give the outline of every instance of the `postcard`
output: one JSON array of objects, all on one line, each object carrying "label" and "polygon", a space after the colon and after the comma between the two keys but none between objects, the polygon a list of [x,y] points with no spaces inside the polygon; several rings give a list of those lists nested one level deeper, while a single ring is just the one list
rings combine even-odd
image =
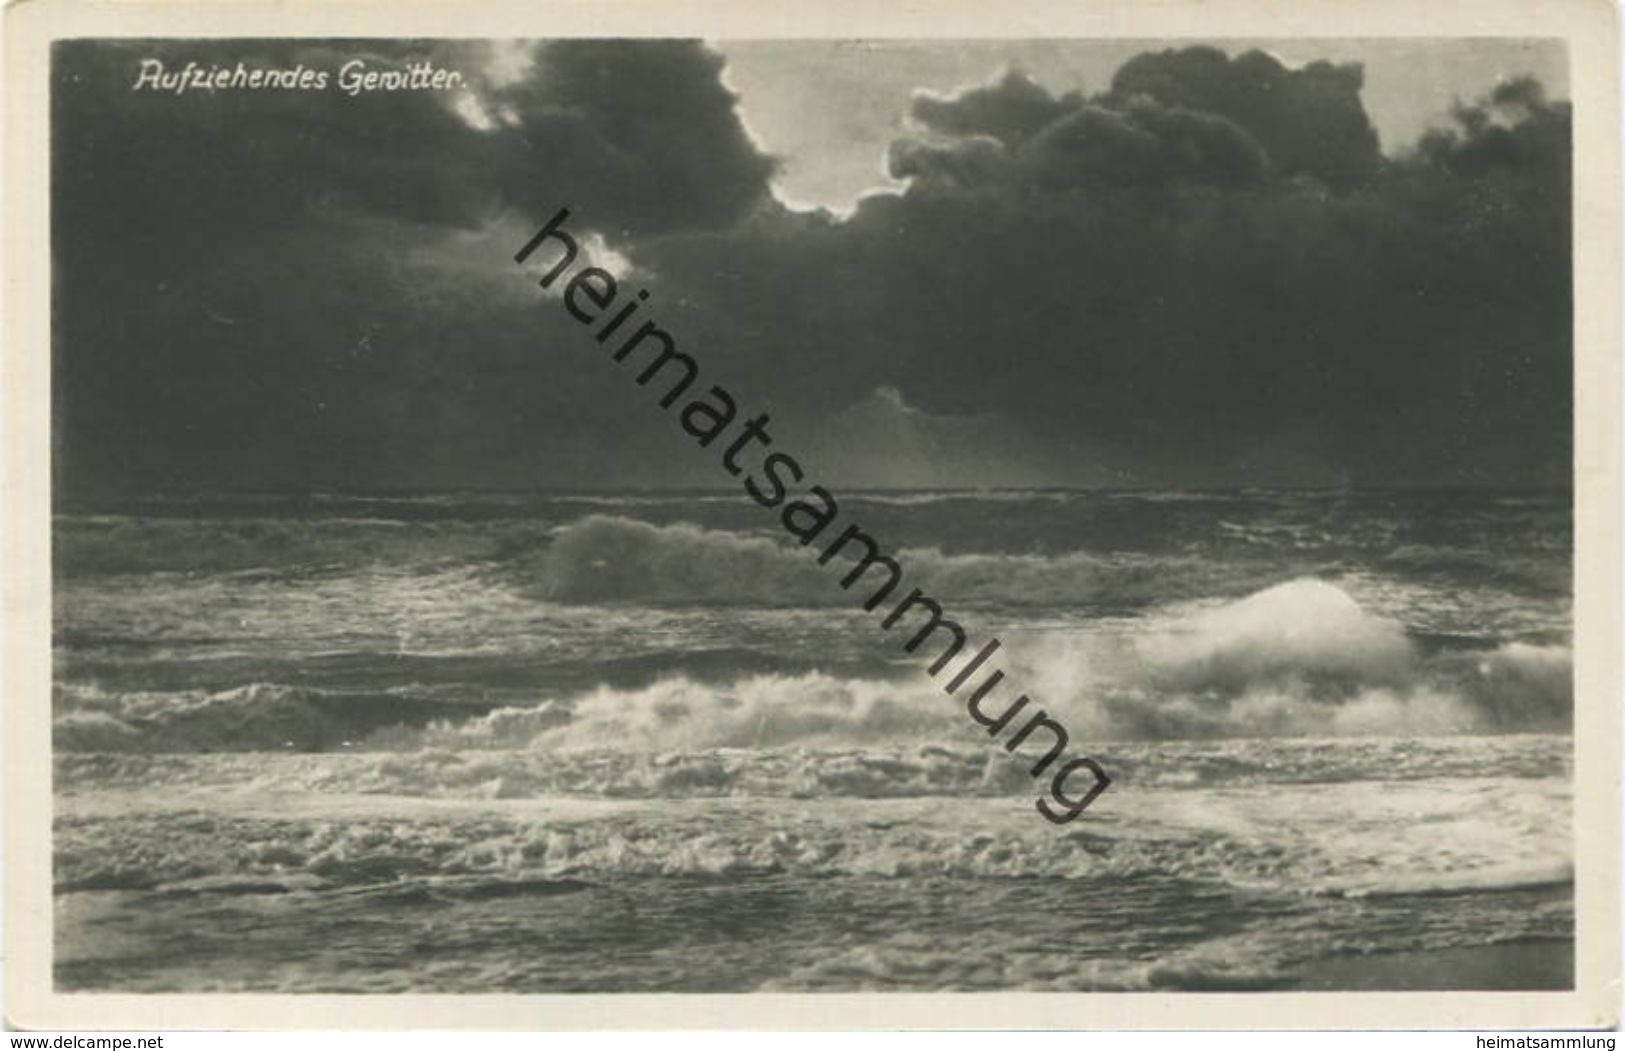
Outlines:
[{"label": "postcard", "polygon": [[6,436],[8,1019],[23,1027],[982,1028],[1604,1027],[1619,1022],[1620,469],[1617,16],[1612,4],[1150,3],[103,4],[46,0],[9,9]]}]

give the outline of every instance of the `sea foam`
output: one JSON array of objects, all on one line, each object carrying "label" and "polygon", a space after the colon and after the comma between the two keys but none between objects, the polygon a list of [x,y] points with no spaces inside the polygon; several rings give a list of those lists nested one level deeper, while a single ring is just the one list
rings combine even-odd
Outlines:
[{"label": "sea foam", "polygon": [[[1071,633],[1030,633],[1008,646],[1009,690],[1022,689],[1076,732],[1097,740],[1205,738],[1239,736],[1390,735],[1564,730],[1571,720],[1571,663],[1567,648],[1511,643],[1489,651],[1421,653],[1395,622],[1364,612],[1346,592],[1324,581],[1298,580],[1125,637]],[[401,700],[263,684],[213,693],[107,695],[83,688],[60,693],[55,737],[60,748],[89,751],[176,751],[331,747],[340,741],[398,748],[426,744],[451,747],[650,752],[689,748],[771,748],[904,742],[967,743],[981,740],[980,731],[927,676],[865,678],[815,672],[747,674],[721,681],[672,675],[633,689],[603,686],[453,718]],[[385,734],[393,709],[402,728]]]}]

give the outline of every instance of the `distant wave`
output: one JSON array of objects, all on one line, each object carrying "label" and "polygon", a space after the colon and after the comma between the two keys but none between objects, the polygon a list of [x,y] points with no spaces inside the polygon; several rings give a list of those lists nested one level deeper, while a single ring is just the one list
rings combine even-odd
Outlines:
[{"label": "distant wave", "polygon": [[553,525],[545,520],[469,521],[412,521],[367,517],[234,517],[214,519],[151,518],[117,515],[59,517],[53,528],[53,560],[56,571],[69,576],[177,572],[221,573],[346,568],[371,565],[406,566],[482,559],[500,546],[542,543]]},{"label": "distant wave", "polygon": [[[584,604],[619,602],[780,606],[859,605],[875,586],[861,579],[848,592],[839,583],[853,562],[844,555],[821,567],[816,554],[839,534],[833,525],[823,544],[804,550],[780,539],[710,529],[685,523],[658,525],[618,516],[592,515],[561,527],[548,547],[509,568],[518,584],[551,601]],[[1121,554],[1105,557],[1079,552],[1052,555],[946,554],[936,548],[889,549],[879,536],[875,540],[904,567],[904,587],[920,586],[947,604],[985,602],[1032,606],[1140,603],[1221,592],[1234,571],[1192,556]],[[880,579],[883,571],[874,568],[867,577]]]},{"label": "distant wave", "polygon": [[[1238,597],[1262,585],[1298,577],[1374,572],[1434,601],[1456,595],[1462,608],[1447,617],[1453,631],[1529,633],[1503,621],[1515,612],[1534,628],[1564,621],[1570,585],[1567,535],[1545,510],[1534,521],[1463,518],[1448,544],[1398,528],[1406,519],[1365,503],[1343,524],[1325,494],[1007,492],[877,493],[854,495],[846,506],[905,567],[907,579],[949,604],[1124,611],[1184,599]],[[848,592],[839,586],[852,552],[822,567],[815,558],[846,524],[838,520],[813,548],[801,549],[745,498],[716,495],[619,494],[431,503],[448,517],[400,518],[399,500],[349,500],[314,516],[270,502],[251,502],[219,517],[76,514],[56,516],[53,529],[53,568],[63,580],[139,574],[201,574],[246,585],[389,571],[411,574],[463,567],[521,596],[567,604],[829,608],[857,605],[866,595],[861,582]],[[900,537],[915,537],[914,547],[897,547]]]}]

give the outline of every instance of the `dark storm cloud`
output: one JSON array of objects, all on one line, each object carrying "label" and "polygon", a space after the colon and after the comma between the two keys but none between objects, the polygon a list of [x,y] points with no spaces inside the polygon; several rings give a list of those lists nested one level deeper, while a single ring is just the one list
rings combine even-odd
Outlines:
[{"label": "dark storm cloud", "polygon": [[[528,77],[500,86],[480,76],[489,44],[407,41],[282,43],[178,43],[69,42],[58,47],[55,87],[59,188],[65,192],[103,175],[129,184],[119,197],[158,192],[163,211],[149,221],[227,217],[239,228],[260,219],[363,213],[430,223],[475,225],[497,204],[547,208],[567,190],[581,207],[614,212],[630,232],[639,234],[734,221],[763,197],[773,163],[752,147],[718,78],[722,60],[693,42],[558,42],[537,47]],[[474,97],[495,125],[482,131],[455,113],[448,93],[420,91],[376,92],[358,99],[339,91],[192,91],[181,94],[130,90],[141,57],[157,56],[173,71],[193,60],[202,65],[337,68],[356,58],[375,68],[400,68],[413,59],[432,58],[475,79]]]},{"label": "dark storm cloud", "polygon": [[[1359,98],[1364,76],[1360,66],[1316,62],[1294,71],[1263,52],[1251,51],[1234,58],[1215,48],[1196,47],[1140,55],[1125,63],[1114,76],[1109,90],[1093,100],[1076,91],[1058,97],[1014,69],[993,83],[947,97],[917,96],[910,115],[927,131],[963,140],[985,135],[1025,157],[1043,175],[1062,183],[1101,177],[1128,182],[1184,175],[1217,182],[1254,180],[1267,159],[1280,176],[1308,175],[1339,191],[1366,184],[1382,163],[1377,137]],[[918,174],[908,169],[922,147],[905,146],[899,178]],[[972,149],[970,142],[960,144],[960,153]]]},{"label": "dark storm cloud", "polygon": [[1195,47],[1138,56],[1123,65],[1114,76],[1108,98],[1119,100],[1142,96],[1165,106],[1199,110],[1225,117],[1257,138],[1281,175],[1309,175],[1342,191],[1365,184],[1381,165],[1378,140],[1360,99],[1364,71],[1358,65],[1315,62],[1293,71],[1268,54],[1253,50],[1232,59],[1216,48]]},{"label": "dark storm cloud", "polygon": [[[452,42],[81,42],[58,44],[53,80],[53,136],[57,470],[68,486],[528,483],[560,457],[570,461],[594,379],[545,360],[553,328],[499,265],[512,248],[491,232],[506,220],[518,230],[561,203],[607,218],[601,232],[617,239],[732,222],[765,199],[772,162],[752,147],[719,80],[720,60],[696,42],[558,42],[537,47],[524,77],[502,82],[488,76],[489,45]],[[141,60],[153,56],[172,70],[200,66],[336,69],[354,58],[385,69],[425,57],[474,81],[473,93],[381,92],[352,97],[337,90],[132,91]]]},{"label": "dark storm cloud", "polygon": [[952,136],[989,136],[1007,145],[1014,145],[1046,126],[1078,102],[1078,96],[1072,95],[1057,99],[1047,90],[1017,70],[1011,70],[994,83],[969,89],[946,98],[927,93],[915,96],[910,115],[925,128]]},{"label": "dark storm cloud", "polygon": [[721,84],[722,57],[695,44],[667,42],[581,41],[545,48],[532,76],[500,94],[496,105],[511,107],[516,122],[504,134],[514,145],[502,158],[499,176],[506,197],[533,215],[549,216],[562,200],[600,220],[600,232],[630,236],[666,230],[727,225],[764,198],[773,163],[748,140],[734,110],[732,97]]},{"label": "dark storm cloud", "polygon": [[1147,187],[1178,181],[1238,186],[1263,179],[1268,161],[1260,143],[1225,118],[1136,99],[1120,110],[1088,105],[1069,107],[1028,139],[1007,147],[989,138],[975,137],[944,145],[903,140],[893,148],[889,171],[895,178],[919,180],[920,192],[930,192],[938,183],[959,189],[1004,180],[1036,188],[1060,190],[1098,184]]},{"label": "dark storm cloud", "polygon": [[890,387],[925,414],[995,413],[1032,441],[1032,461],[1059,465],[1058,481],[1196,484],[1561,484],[1568,479],[1570,393],[1568,110],[1521,81],[1454,113],[1451,126],[1392,158],[1381,158],[1358,97],[1360,69],[1317,64],[1291,72],[1261,52],[1230,59],[1207,48],[1136,58],[1101,95],[1053,98],[1019,75],[949,98],[914,103],[924,136],[893,147],[892,173],[911,181],[902,194],[869,197],[849,220],[760,215],[728,234],[670,238],[645,253],[692,301],[729,303],[726,319],[696,318],[710,344],[741,349],[730,364],[768,388],[790,384],[814,419]]},{"label": "dark storm cloud", "polygon": [[1490,98],[1462,104],[1417,145],[1382,155],[1360,102],[1360,68],[1319,63],[1290,71],[1270,56],[1189,49],[1134,58],[1101,93],[1056,95],[1019,73],[949,96],[917,96],[909,112],[919,134],[894,146],[889,164],[906,189],[865,199],[850,218],[785,210],[766,191],[773,166],[743,131],[716,55],[695,43],[572,41],[541,46],[517,80],[482,75],[467,112],[428,92],[359,97],[299,92],[158,97],[129,92],[137,58],[325,66],[360,54],[382,64],[421,56],[480,72],[488,55],[481,44],[63,45],[54,78],[58,473],[69,485],[491,485],[715,483],[594,354],[590,339],[508,263],[516,247],[561,205],[638,267],[612,266],[715,378],[773,413],[783,445],[824,450],[832,480],[869,434],[890,434],[894,483],[952,484],[959,463],[966,483],[998,483],[997,458],[1021,459],[1007,480],[1131,484],[1512,484],[1568,480],[1570,415],[1569,112],[1529,81],[1508,81]]},{"label": "dark storm cloud", "polygon": [[[912,180],[903,194],[872,197],[849,220],[761,208],[736,227],[643,241],[633,252],[659,276],[673,326],[731,381],[757,393],[827,446],[843,413],[889,389],[913,409],[894,422],[934,436],[934,448],[957,454],[930,419],[1004,419],[1005,437],[1055,481],[1156,484],[1563,483],[1568,475],[1570,332],[1568,110],[1518,81],[1481,103],[1464,105],[1416,148],[1382,159],[1358,98],[1360,69],[1317,64],[1292,72],[1261,53],[1230,59],[1204,48],[1134,61],[1104,94],[1053,97],[1017,75],[913,109],[925,135],[893,149],[893,171]],[[893,478],[944,484],[942,470]],[[980,470],[963,479],[980,485],[1000,480]]]},{"label": "dark storm cloud", "polygon": [[1238,185],[1261,180],[1267,164],[1263,149],[1244,132],[1225,119],[1185,109],[1164,107],[1136,100],[1120,111],[1099,107],[1082,107],[1051,124],[1019,148],[1016,166],[1028,180],[1059,188],[1100,181],[1126,186],[1154,187],[1179,180],[1220,185]]}]

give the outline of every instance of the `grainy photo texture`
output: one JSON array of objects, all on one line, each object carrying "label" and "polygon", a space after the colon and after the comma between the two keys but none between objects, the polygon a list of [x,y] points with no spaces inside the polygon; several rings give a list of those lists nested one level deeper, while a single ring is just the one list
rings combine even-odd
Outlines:
[{"label": "grainy photo texture", "polygon": [[1542,39],[556,40],[87,38],[56,42],[51,55],[54,979],[58,992],[484,992],[1562,990],[1574,987],[1571,114],[1565,44]]}]

